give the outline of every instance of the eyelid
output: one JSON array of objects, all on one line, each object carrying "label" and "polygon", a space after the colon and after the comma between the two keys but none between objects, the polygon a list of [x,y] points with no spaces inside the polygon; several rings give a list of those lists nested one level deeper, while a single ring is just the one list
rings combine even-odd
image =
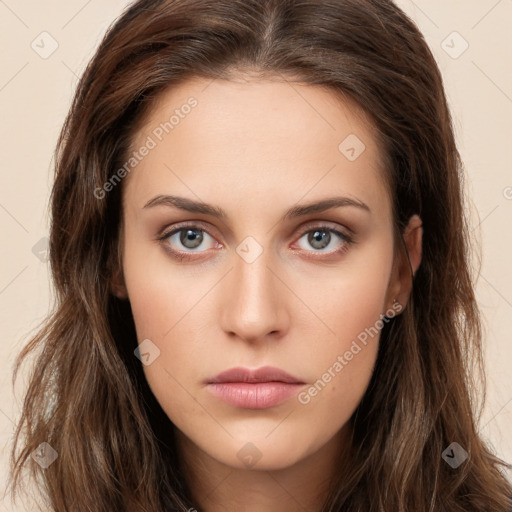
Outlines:
[{"label": "eyelid", "polygon": [[165,239],[179,231],[183,230],[187,228],[199,228],[207,233],[214,238],[212,234],[210,233],[211,229],[209,225],[203,221],[197,220],[195,221],[187,221],[181,222],[167,226],[161,230],[157,236],[159,240]]},{"label": "eyelid", "polygon": [[316,220],[309,221],[301,227],[301,237],[305,234],[314,229],[325,228],[340,233],[348,239],[355,236],[355,234],[352,230],[347,227],[335,222],[320,219]]},{"label": "eyelid", "polygon": [[[355,236],[355,233],[351,229],[346,226],[340,226],[340,224],[332,221],[328,221],[324,219],[314,219],[308,221],[300,227],[300,236],[302,236],[312,229],[322,227],[339,231],[340,228],[346,230],[346,233],[341,233],[348,237],[346,238]],[[185,221],[172,224],[172,230],[169,225],[160,230],[158,237],[167,237],[179,230],[189,227],[200,227],[210,235],[210,224],[201,220],[193,220],[189,221]]]}]

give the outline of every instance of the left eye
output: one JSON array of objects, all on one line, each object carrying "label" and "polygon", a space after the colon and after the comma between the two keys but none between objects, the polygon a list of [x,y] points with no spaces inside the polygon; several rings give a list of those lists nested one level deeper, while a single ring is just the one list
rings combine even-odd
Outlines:
[{"label": "left eye", "polygon": [[[307,237],[307,244],[317,250],[313,252],[319,252],[327,247],[333,240],[332,234],[336,235],[337,238],[341,240],[340,245],[343,247],[351,241],[348,236],[335,229],[324,226],[320,226],[309,230],[304,233],[299,240],[299,241],[306,237]],[[324,252],[331,252],[329,251],[321,251]],[[306,247],[305,250],[309,250]],[[332,249],[336,251],[336,248]]]}]

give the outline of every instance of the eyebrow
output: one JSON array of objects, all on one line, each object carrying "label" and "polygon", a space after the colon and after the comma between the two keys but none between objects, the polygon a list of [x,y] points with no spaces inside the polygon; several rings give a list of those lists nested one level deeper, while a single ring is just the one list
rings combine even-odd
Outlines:
[{"label": "eyebrow", "polygon": [[[151,199],[144,205],[143,209],[159,206],[164,206],[173,207],[194,213],[206,214],[217,218],[224,219],[228,217],[227,213],[221,208],[202,202],[183,197],[171,195],[158,195]],[[287,220],[303,216],[314,213],[318,213],[326,211],[330,209],[341,207],[355,207],[371,213],[370,207],[361,201],[347,197],[339,196],[324,199],[322,200],[292,207],[286,211],[281,220]]]}]

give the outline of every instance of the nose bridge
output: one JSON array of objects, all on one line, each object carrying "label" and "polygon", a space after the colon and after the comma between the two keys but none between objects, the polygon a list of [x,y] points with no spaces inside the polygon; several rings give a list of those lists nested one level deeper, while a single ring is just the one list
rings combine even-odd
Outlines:
[{"label": "nose bridge", "polygon": [[223,303],[223,310],[222,314],[224,331],[237,334],[241,338],[254,340],[263,337],[267,334],[283,329],[284,325],[280,323],[284,319],[282,308],[283,303],[280,295],[279,282],[268,267],[272,265],[272,257],[270,251],[264,251],[253,261],[244,258],[243,243],[239,247],[241,256],[237,253],[234,258],[234,267],[227,284],[226,299]]}]

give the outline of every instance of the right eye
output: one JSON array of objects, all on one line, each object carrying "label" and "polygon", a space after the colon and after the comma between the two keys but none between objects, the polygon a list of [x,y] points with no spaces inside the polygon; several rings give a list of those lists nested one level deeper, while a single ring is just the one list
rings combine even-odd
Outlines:
[{"label": "right eye", "polygon": [[195,253],[201,253],[207,251],[208,247],[203,250],[195,250],[199,247],[209,238],[214,242],[209,248],[222,247],[206,230],[194,224],[189,224],[176,227],[175,225],[172,230],[166,231],[159,239],[163,244],[165,249],[173,255],[181,259],[185,259],[191,256]]}]

